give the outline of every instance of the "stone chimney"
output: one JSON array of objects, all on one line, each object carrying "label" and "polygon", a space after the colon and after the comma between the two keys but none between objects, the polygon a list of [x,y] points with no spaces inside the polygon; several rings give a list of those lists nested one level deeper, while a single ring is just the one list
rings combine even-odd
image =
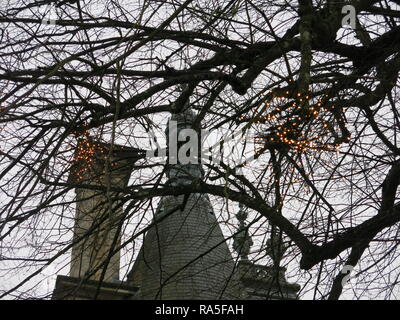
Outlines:
[{"label": "stone chimney", "polygon": [[[111,145],[94,141],[91,137],[87,137],[79,141],[75,154],[75,160],[68,182],[76,184],[76,212],[73,239],[74,244],[72,248],[70,277],[83,278],[87,280],[101,280],[110,282],[119,280],[120,256],[118,249],[120,242],[120,232],[124,218],[121,198],[124,194],[115,189],[124,189],[127,185],[135,161],[140,157],[139,150],[116,145],[112,145],[112,151],[110,152]],[[110,156],[109,161],[106,159]]]}]

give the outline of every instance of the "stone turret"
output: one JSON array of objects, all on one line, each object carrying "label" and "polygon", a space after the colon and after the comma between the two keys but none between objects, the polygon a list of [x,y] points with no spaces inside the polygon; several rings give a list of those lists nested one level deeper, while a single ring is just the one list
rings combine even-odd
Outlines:
[{"label": "stone turret", "polygon": [[[143,244],[136,261],[128,278],[130,284],[141,287],[136,299],[234,299],[239,297],[239,292],[235,286],[234,276],[235,266],[231,254],[219,225],[208,196],[204,194],[192,194],[188,196],[164,196],[160,202],[153,220],[153,226],[145,236]],[[193,178],[198,179],[203,177],[203,171],[197,158],[197,162],[183,164],[181,159],[172,159],[170,155],[167,169],[168,185],[183,185],[192,183]],[[168,125],[168,147],[169,151],[176,146],[178,153],[181,146],[178,142],[177,146],[171,141],[175,132],[178,136],[186,129],[191,128],[195,117],[194,113],[187,106],[181,113],[172,115]],[[170,131],[176,121],[176,132]]]}]

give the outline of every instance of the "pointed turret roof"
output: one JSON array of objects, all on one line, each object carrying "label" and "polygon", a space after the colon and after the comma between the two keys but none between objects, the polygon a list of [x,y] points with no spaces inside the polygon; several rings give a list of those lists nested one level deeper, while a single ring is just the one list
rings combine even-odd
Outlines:
[{"label": "pointed turret roof", "polygon": [[[166,196],[161,199],[153,221],[154,225],[145,236],[143,244],[136,261],[128,277],[130,283],[141,288],[136,299],[236,299],[239,294],[236,288],[234,279],[235,264],[208,197],[204,194],[192,194],[188,196]],[[168,165],[168,183],[175,185],[184,185],[188,183],[194,178],[202,178],[203,172],[200,163],[181,164],[179,158],[176,164]],[[195,114],[187,106],[178,114],[173,114],[169,121],[168,127],[171,121],[176,121],[177,127],[177,134],[184,129],[190,128],[195,118]],[[171,148],[171,141],[167,142]]]}]

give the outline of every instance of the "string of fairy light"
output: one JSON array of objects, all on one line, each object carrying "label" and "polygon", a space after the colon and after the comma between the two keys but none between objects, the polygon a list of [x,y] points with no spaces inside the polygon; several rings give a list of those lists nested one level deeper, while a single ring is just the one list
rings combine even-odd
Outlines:
[{"label": "string of fairy light", "polygon": [[[345,112],[330,102],[331,98],[327,93],[314,92],[310,89],[305,93],[296,92],[290,89],[277,88],[261,94],[263,105],[249,111],[249,115],[242,115],[239,121],[256,125],[256,131],[255,146],[259,148],[254,152],[259,155],[267,149],[273,149],[290,151],[295,153],[331,151],[338,151],[342,144],[350,141],[351,137],[346,125]],[[82,180],[89,169],[93,168],[94,161],[107,151],[103,145],[93,140],[89,135],[87,126],[83,126],[81,130],[73,132],[78,140],[72,163],[76,164],[74,174],[77,180]]]},{"label": "string of fairy light", "polygon": [[77,143],[72,163],[73,165],[73,176],[76,181],[82,181],[86,177],[89,170],[93,169],[96,159],[98,159],[100,155],[105,154],[107,150],[104,146],[99,143],[94,141],[90,135],[88,130],[86,126],[84,125],[82,130],[72,132],[77,139]]},{"label": "string of fairy light", "polygon": [[346,120],[343,111],[330,102],[330,97],[326,94],[322,94],[314,95],[311,89],[305,94],[288,90],[276,89],[260,95],[266,99],[259,113],[260,106],[249,116],[243,115],[239,118],[241,122],[252,122],[258,127],[254,145],[260,147],[255,151],[257,155],[263,152],[266,148],[283,149],[289,150],[296,153],[302,153],[308,151],[338,151],[340,146],[344,143],[350,141],[350,134],[346,126]]}]

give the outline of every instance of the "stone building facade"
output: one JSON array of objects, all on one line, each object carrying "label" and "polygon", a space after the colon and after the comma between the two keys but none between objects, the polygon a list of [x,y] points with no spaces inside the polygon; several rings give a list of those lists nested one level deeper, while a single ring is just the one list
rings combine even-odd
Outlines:
[{"label": "stone building facade", "polygon": [[[99,190],[78,188],[76,192],[77,196],[76,221],[74,239],[77,243],[73,246],[70,276],[58,276],[52,299],[131,299],[135,300],[216,299],[295,299],[300,286],[288,283],[285,278],[285,269],[278,266],[265,266],[252,263],[246,258],[251,244],[247,231],[239,232],[234,244],[235,250],[239,252],[240,259],[234,259],[225,239],[208,196],[204,194],[192,194],[188,196],[164,196],[160,201],[151,227],[146,234],[140,251],[126,281],[119,281],[119,253],[117,249],[120,242],[119,234],[121,209],[118,205],[118,200],[112,202]],[[127,185],[133,162],[140,157],[139,151],[115,146],[112,154],[113,170],[110,177],[104,177],[104,161],[99,161],[94,170],[88,171],[84,177],[88,184],[106,187],[108,183],[121,188]],[[178,163],[167,167],[168,185],[184,185],[191,182],[193,178],[202,178],[203,172],[200,164],[184,164]],[[191,127],[195,115],[187,109],[180,113],[173,115],[171,119],[178,123],[178,131]],[[100,232],[92,234],[83,242],[78,239],[96,223],[101,224]],[[244,216],[241,208],[238,218],[244,227]],[[112,212],[112,216],[107,216],[106,212]],[[112,198],[118,199],[118,195],[114,194]],[[107,150],[109,146],[102,145]],[[110,205],[115,206],[110,210]]]}]

